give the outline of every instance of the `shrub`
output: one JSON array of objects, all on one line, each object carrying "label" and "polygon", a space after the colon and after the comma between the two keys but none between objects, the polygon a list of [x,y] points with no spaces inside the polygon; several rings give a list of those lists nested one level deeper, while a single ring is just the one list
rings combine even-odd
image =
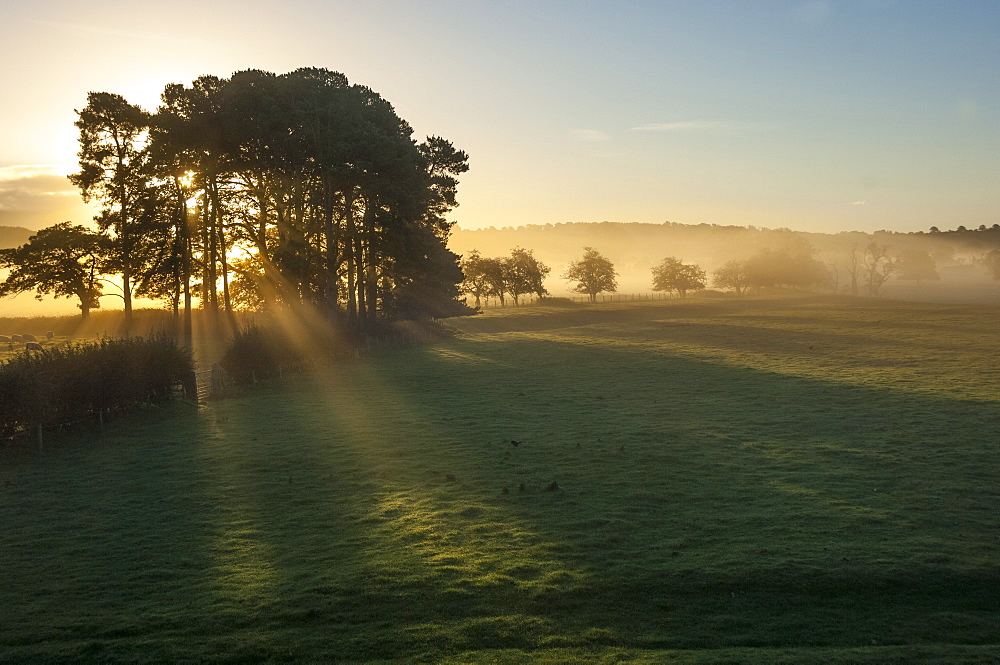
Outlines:
[{"label": "shrub", "polygon": [[566,307],[572,307],[577,305],[572,299],[565,297],[561,297],[543,296],[538,299],[537,304],[542,305]]},{"label": "shrub", "polygon": [[249,384],[255,379],[277,374],[283,368],[300,365],[306,360],[308,354],[273,326],[263,326],[253,323],[238,330],[229,340],[222,358],[219,363],[236,384]]},{"label": "shrub", "polygon": [[169,335],[115,339],[105,338],[95,342],[56,347],[17,356],[0,366],[0,435],[8,437],[35,426],[74,422],[104,410],[120,410],[141,402],[166,400],[172,395],[174,386],[194,370],[190,350],[180,347]]}]

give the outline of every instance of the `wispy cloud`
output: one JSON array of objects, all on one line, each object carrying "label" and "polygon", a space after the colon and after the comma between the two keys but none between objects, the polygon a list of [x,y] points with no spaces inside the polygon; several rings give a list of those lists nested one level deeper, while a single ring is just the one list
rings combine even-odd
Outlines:
[{"label": "wispy cloud", "polygon": [[739,126],[734,123],[722,121],[690,120],[688,121],[679,121],[663,123],[652,123],[639,125],[631,128],[631,131],[648,132],[677,132],[707,130],[718,129],[732,129]]},{"label": "wispy cloud", "polygon": [[0,210],[34,210],[50,207],[55,199],[79,198],[79,191],[67,180],[66,175],[69,171],[62,165],[15,165],[0,168]]},{"label": "wispy cloud", "polygon": [[601,131],[592,129],[574,129],[569,132],[571,136],[575,141],[588,142],[604,142],[609,141],[609,136],[605,133]]},{"label": "wispy cloud", "polygon": [[36,178],[43,176],[57,176],[64,177],[71,172],[66,166],[53,164],[40,164],[38,165],[15,165],[4,167],[0,167],[0,182]]},{"label": "wispy cloud", "polygon": [[851,205],[865,205],[867,201],[863,200],[858,200],[860,201],[855,201],[850,204]]}]

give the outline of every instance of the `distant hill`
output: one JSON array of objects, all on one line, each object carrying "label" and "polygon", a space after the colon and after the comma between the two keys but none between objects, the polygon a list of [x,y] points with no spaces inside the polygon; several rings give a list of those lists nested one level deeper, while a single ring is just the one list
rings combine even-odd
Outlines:
[{"label": "distant hill", "polygon": [[17,247],[27,242],[29,238],[34,232],[24,227],[12,226],[0,226],[0,249],[7,248]]},{"label": "distant hill", "polygon": [[32,209],[0,210],[0,227],[23,227],[29,229],[36,230],[50,226],[56,223],[70,221],[75,224],[91,225],[94,216],[97,212],[96,205],[82,203],[81,198],[68,197],[57,197],[44,208]]}]

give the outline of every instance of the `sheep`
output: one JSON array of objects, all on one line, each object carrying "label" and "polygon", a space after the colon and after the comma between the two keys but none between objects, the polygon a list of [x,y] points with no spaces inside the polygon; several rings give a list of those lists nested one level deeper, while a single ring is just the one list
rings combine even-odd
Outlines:
[{"label": "sheep", "polygon": [[14,342],[22,342],[22,336],[17,334],[15,334],[11,336],[11,340]]},{"label": "sheep", "polygon": [[45,333],[46,338],[50,341],[54,338],[54,333],[53,331],[49,331]]},{"label": "sheep", "polygon": [[9,336],[1,335],[0,335],[0,343],[10,343],[14,341]]},{"label": "sheep", "polygon": [[40,351],[44,349],[39,343],[35,342],[27,342],[25,346],[25,351],[32,350]]},{"label": "sheep", "polygon": [[20,337],[22,337],[22,341],[27,342],[36,342],[38,341],[36,337],[34,335],[30,334],[25,334]]}]

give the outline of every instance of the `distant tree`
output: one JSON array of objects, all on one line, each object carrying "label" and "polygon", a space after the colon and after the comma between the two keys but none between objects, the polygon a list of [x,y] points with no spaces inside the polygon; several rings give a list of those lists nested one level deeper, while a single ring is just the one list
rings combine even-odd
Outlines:
[{"label": "distant tree", "polygon": [[484,258],[482,261],[482,267],[488,287],[487,295],[498,298],[503,306],[506,302],[506,296],[508,292],[507,282],[508,276],[508,265],[506,260],[502,258]]},{"label": "distant tree", "polygon": [[829,280],[829,274],[824,265],[812,256],[813,250],[809,245],[790,249],[774,250],[767,248],[745,261],[748,283],[755,288],[781,287],[807,289],[821,284]]},{"label": "distant tree", "polygon": [[726,289],[732,289],[738,297],[744,295],[749,286],[747,278],[745,262],[737,260],[730,260],[713,273],[713,283],[716,287]]},{"label": "distant tree", "polygon": [[966,232],[969,230],[963,225],[959,225],[956,229],[957,232]]},{"label": "distant tree", "polygon": [[652,268],[653,280],[653,290],[658,291],[676,291],[681,298],[685,298],[687,291],[703,289],[706,285],[706,272],[698,266],[693,264],[684,264],[677,257],[667,257],[658,265]]},{"label": "distant tree", "polygon": [[897,269],[897,264],[891,257],[887,246],[878,244],[873,240],[866,246],[862,261],[864,268],[868,294],[873,297],[878,296],[885,283]]},{"label": "distant tree", "polygon": [[41,300],[44,295],[51,294],[57,297],[77,297],[84,320],[88,317],[91,309],[99,308],[101,266],[106,257],[108,242],[106,237],[81,226],[64,222],[38,231],[27,243],[19,248],[0,250],[0,268],[10,268],[11,272],[0,286],[0,297],[36,290],[35,299]]},{"label": "distant tree", "polygon": [[898,272],[898,279],[916,281],[918,285],[924,280],[941,280],[934,260],[926,250],[911,250],[902,251],[897,262]]},{"label": "distant tree", "polygon": [[482,299],[490,294],[491,285],[488,270],[489,259],[483,258],[478,250],[473,249],[462,260],[460,265],[463,273],[463,279],[460,290],[473,296],[475,300],[474,309],[480,309]]},{"label": "distant tree", "polygon": [[851,281],[850,287],[852,296],[857,296],[859,293],[858,285],[861,266],[861,258],[859,245],[856,241],[852,246],[848,258],[847,270]]},{"label": "distant tree", "polygon": [[981,263],[987,268],[994,280],[1000,280],[1000,249],[993,249],[981,258]]},{"label": "distant tree", "polygon": [[932,233],[940,233],[940,231],[938,227],[936,226],[931,226],[929,230]]},{"label": "distant tree", "polygon": [[578,282],[573,290],[579,293],[587,294],[591,302],[595,302],[597,295],[603,292],[617,292],[617,273],[612,262],[591,247],[585,247],[582,260],[571,262],[566,272],[562,275],[563,279]]},{"label": "distant tree", "polygon": [[978,228],[977,230],[980,231],[986,231],[987,229],[986,225],[985,224],[981,224]]},{"label": "distant tree", "polygon": [[543,285],[544,278],[550,272],[551,268],[537,260],[533,255],[532,251],[517,247],[512,250],[510,257],[504,259],[506,266],[506,281],[507,291],[518,305],[520,295],[528,293],[535,293],[540,297],[548,293]]},{"label": "distant tree", "polygon": [[996,231],[1000,231],[1000,224],[996,223],[995,223],[989,228],[992,230]]}]

